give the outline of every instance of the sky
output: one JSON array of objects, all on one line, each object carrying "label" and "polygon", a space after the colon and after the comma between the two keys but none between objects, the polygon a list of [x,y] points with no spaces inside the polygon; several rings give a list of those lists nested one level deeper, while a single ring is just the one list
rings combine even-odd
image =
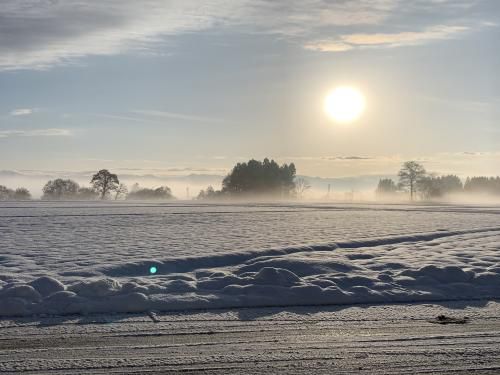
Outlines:
[{"label": "sky", "polygon": [[[209,0],[204,2],[188,0],[102,0],[3,0],[0,5],[0,169],[25,173],[45,171],[89,171],[106,168],[119,173],[164,175],[197,173],[223,175],[237,162],[270,157],[281,163],[295,162],[300,175],[331,177],[395,174],[404,160],[419,160],[432,172],[465,175],[500,175],[500,3],[496,0],[293,0],[281,1]],[[345,85],[357,87],[366,98],[366,109],[361,118],[350,124],[337,124],[324,114],[323,99],[332,88]]]}]

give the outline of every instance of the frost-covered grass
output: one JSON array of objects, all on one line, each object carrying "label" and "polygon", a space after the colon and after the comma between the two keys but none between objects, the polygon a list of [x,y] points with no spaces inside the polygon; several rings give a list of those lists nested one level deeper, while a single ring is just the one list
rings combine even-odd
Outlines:
[{"label": "frost-covered grass", "polygon": [[[0,316],[105,312],[130,312],[224,307],[397,302],[489,298],[500,298],[500,209],[495,207],[375,205],[281,204],[202,205],[177,203],[164,205],[111,203],[31,203],[0,205]],[[157,272],[149,273],[153,265]]]}]

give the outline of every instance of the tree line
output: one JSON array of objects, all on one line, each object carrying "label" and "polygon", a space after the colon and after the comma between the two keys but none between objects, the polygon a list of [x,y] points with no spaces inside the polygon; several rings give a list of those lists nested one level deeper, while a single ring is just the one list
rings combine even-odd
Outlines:
[{"label": "tree line", "polygon": [[393,180],[388,178],[380,179],[376,191],[376,196],[382,199],[400,194],[409,194],[410,201],[419,198],[424,200],[433,199],[438,199],[450,194],[462,193],[469,194],[487,194],[500,196],[500,177],[467,177],[464,183],[457,175],[442,175],[428,174],[423,165],[414,161],[408,161],[403,164],[398,174],[399,179],[397,183]]},{"label": "tree line", "polygon": [[[305,192],[311,188],[307,180],[296,176],[296,168],[294,163],[280,165],[273,160],[266,158],[262,161],[252,159],[247,162],[237,163],[223,180],[221,190],[216,190],[211,186],[201,191],[196,198],[202,200],[234,198],[243,198],[264,196],[274,198],[302,198]],[[388,178],[380,179],[376,191],[377,198],[389,198],[397,195],[408,194],[410,200],[421,199],[437,199],[451,193],[480,193],[500,196],[500,177],[467,177],[464,183],[457,175],[445,175],[439,176],[427,173],[423,165],[415,161],[408,161],[403,164],[398,174],[398,181]],[[154,200],[164,200],[175,199],[170,188],[166,185],[155,188],[144,188],[135,183],[129,191],[127,186],[119,181],[118,176],[104,168],[91,177],[90,186],[81,186],[76,182],[70,179],[56,179],[48,181],[43,188],[42,200],[103,200],[107,199]],[[0,184],[0,201],[13,200],[31,200],[31,195],[27,188],[8,189]]]},{"label": "tree line", "polygon": [[19,201],[30,200],[31,198],[31,194],[27,188],[21,187],[14,190],[6,187],[2,185],[0,185],[0,201],[7,201],[14,200]]},{"label": "tree line", "polygon": [[304,192],[310,188],[309,182],[302,178],[296,178],[296,168],[294,163],[278,165],[275,161],[266,158],[262,161],[252,159],[247,162],[237,163],[223,180],[221,190],[215,190],[212,186],[200,191],[197,199],[220,199],[233,198],[256,197],[263,196],[277,198],[285,198],[300,197]]},{"label": "tree line", "polygon": [[[106,169],[102,169],[92,176],[89,187],[81,186],[74,180],[60,178],[48,181],[44,186],[42,190],[43,194],[41,200],[117,200],[122,199],[145,200],[164,200],[175,199],[169,186],[161,186],[157,188],[146,188],[140,187],[137,183],[133,185],[130,192],[125,184],[120,183],[118,176],[110,172]],[[0,201],[15,200],[31,200],[31,194],[27,188],[20,188],[12,190],[0,185]]]}]

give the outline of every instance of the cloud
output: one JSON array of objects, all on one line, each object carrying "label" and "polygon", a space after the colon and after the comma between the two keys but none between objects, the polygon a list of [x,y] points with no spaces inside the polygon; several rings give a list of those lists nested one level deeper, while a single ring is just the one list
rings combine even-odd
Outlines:
[{"label": "cloud", "polygon": [[374,159],[369,157],[353,156],[337,156],[335,157],[327,157],[324,159],[331,160],[344,160],[342,161],[349,160],[372,160]]},{"label": "cloud", "polygon": [[144,122],[156,124],[160,124],[160,122],[158,121],[154,121],[146,120],[143,118],[134,117],[130,116],[119,115],[111,114],[95,113],[91,113],[88,115],[92,116],[109,119],[113,120],[128,121],[144,123]]},{"label": "cloud", "polygon": [[219,168],[195,167],[182,167],[160,168],[127,168],[119,167],[115,170],[121,171],[134,172],[143,174],[146,173],[151,174],[149,173],[154,173],[167,174],[173,172],[191,172],[193,173],[208,172],[212,173],[217,172],[225,172],[227,169]]},{"label": "cloud", "polygon": [[358,33],[342,35],[337,39],[329,40],[321,40],[305,44],[304,48],[311,50],[325,52],[339,52],[351,50],[356,48],[373,47],[392,47],[409,46],[423,44],[432,41],[449,39],[454,37],[471,29],[466,26],[457,26],[439,25],[427,28],[421,31],[408,31],[396,33]]},{"label": "cloud", "polygon": [[51,137],[68,136],[72,135],[71,131],[68,129],[51,128],[47,129],[25,130],[0,130],[0,138],[19,137]]},{"label": "cloud", "polygon": [[351,50],[355,48],[355,47],[349,44],[339,41],[320,40],[318,41],[309,42],[304,45],[304,49],[308,50],[324,52],[342,52]]},{"label": "cloud", "polygon": [[186,121],[190,121],[212,123],[218,123],[223,122],[223,120],[214,118],[180,113],[155,110],[133,110],[124,115],[120,114],[89,113],[88,115],[107,119],[143,123],[147,123],[161,125],[165,123],[165,119],[170,119]]},{"label": "cloud", "polygon": [[295,160],[316,161],[364,161],[385,160],[392,160],[395,158],[393,157],[378,156],[372,157],[359,156],[353,155],[347,156],[276,156],[277,159]]},{"label": "cloud", "polygon": [[[2,0],[0,11],[0,70],[25,69],[46,69],[56,65],[77,63],[80,58],[87,56],[123,54],[132,51],[155,55],[158,44],[176,35],[213,29],[234,28],[239,32],[264,33],[281,36],[312,50],[336,52],[352,49],[359,46],[393,45],[403,45],[444,38],[459,31],[456,26],[437,26],[420,32],[411,30],[402,33],[344,34],[347,27],[380,26],[390,19],[395,24],[405,24],[406,17],[416,20],[415,13],[430,13],[429,6],[440,16],[445,14],[444,9],[456,9],[453,2],[429,0],[421,0],[410,3],[400,0],[292,0],[275,2],[266,0],[217,0],[205,1],[201,5],[199,0],[142,0],[103,0],[99,1],[87,0],[64,1],[54,0]],[[472,1],[461,0],[460,4],[468,4]],[[457,14],[463,18],[467,14]],[[332,38],[323,38],[328,34]]]},{"label": "cloud", "polygon": [[149,117],[160,118],[166,118],[171,119],[191,121],[204,122],[220,122],[223,120],[213,118],[186,114],[172,112],[153,110],[135,110],[131,112],[133,113]]},{"label": "cloud", "polygon": [[11,116],[22,116],[29,115],[33,114],[36,110],[31,108],[20,108],[18,109],[12,110],[10,113]]},{"label": "cloud", "polygon": [[226,12],[220,16],[230,15],[235,8],[229,1],[216,0],[202,6],[196,1],[173,0],[168,2],[157,0],[134,1],[130,0],[105,0],[101,1],[81,0],[71,2],[48,0],[4,0],[0,9],[0,69],[18,69],[22,68],[41,69],[60,64],[69,63],[80,57],[90,55],[111,55],[125,52],[132,48],[143,49],[152,43],[157,42],[160,35],[171,35],[196,30],[201,30],[211,27],[221,11]]},{"label": "cloud", "polygon": [[437,26],[431,27],[419,32],[404,32],[391,34],[387,33],[363,34],[356,34],[346,35],[342,37],[343,41],[352,45],[384,45],[395,46],[420,44],[428,41],[446,39],[456,36],[456,34],[461,33],[468,30],[470,28],[463,26],[452,26],[441,25]]},{"label": "cloud", "polygon": [[253,1],[252,6],[246,8],[247,24],[253,24],[258,30],[288,36],[307,36],[319,30],[334,26],[342,27],[356,25],[378,25],[387,19],[398,6],[401,0],[358,0],[340,1],[318,0],[291,0],[280,2],[264,1]]},{"label": "cloud", "polygon": [[420,98],[431,103],[435,103],[440,106],[444,105],[453,109],[459,109],[465,111],[487,113],[492,113],[498,106],[497,101],[493,101],[487,102],[488,101],[459,100],[455,98],[452,99],[448,98],[443,98],[432,96],[425,95],[420,97]]}]

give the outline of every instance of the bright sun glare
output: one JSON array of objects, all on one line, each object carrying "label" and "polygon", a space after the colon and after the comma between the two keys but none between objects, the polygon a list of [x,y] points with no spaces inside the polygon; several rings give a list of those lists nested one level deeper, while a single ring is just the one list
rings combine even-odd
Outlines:
[{"label": "bright sun glare", "polygon": [[365,106],[365,100],[363,94],[356,88],[346,86],[344,87],[337,87],[326,96],[324,102],[324,109],[327,115],[332,119],[338,122],[345,123],[351,122],[359,118],[363,113]]}]

